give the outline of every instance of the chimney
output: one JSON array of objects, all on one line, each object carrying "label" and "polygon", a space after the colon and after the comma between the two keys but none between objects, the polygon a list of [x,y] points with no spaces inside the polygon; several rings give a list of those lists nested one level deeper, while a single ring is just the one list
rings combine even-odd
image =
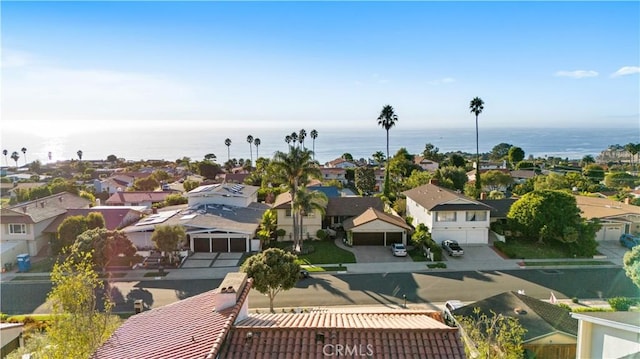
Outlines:
[{"label": "chimney", "polygon": [[22,207],[23,213],[27,213],[27,207],[25,206]]},{"label": "chimney", "polygon": [[[235,306],[240,298],[248,279],[246,273],[233,272],[227,274],[218,289],[218,293],[214,297],[214,306],[216,311],[221,311]],[[245,319],[248,315],[248,300],[245,299],[236,319],[238,321]]]},{"label": "chimney", "polygon": [[486,192],[481,192],[480,195],[480,200],[486,200],[487,196]]},{"label": "chimney", "polygon": [[44,208],[45,202],[43,201],[41,202],[40,203],[41,208]]},{"label": "chimney", "polygon": [[630,200],[632,200],[628,197],[627,196],[624,200],[624,204],[630,205]]}]

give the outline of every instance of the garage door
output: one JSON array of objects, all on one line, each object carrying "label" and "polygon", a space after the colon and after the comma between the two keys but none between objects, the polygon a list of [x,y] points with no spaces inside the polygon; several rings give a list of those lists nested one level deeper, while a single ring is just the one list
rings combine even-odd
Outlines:
[{"label": "garage door", "polygon": [[601,231],[603,231],[603,240],[608,241],[618,241],[622,233],[622,226],[606,226],[606,225],[602,227]]},{"label": "garage door", "polygon": [[228,242],[227,238],[213,238],[213,252],[228,252]]},{"label": "garage door", "polygon": [[195,238],[193,239],[194,243],[194,251],[197,252],[211,252],[209,245],[210,245],[209,240],[209,238]]},{"label": "garage door", "polygon": [[384,246],[384,233],[376,233],[363,232],[359,233],[353,233],[353,245],[377,245]]},{"label": "garage door", "polygon": [[230,251],[233,252],[245,252],[247,251],[246,246],[246,239],[244,238],[231,238],[230,240],[231,246]]},{"label": "garage door", "polygon": [[402,243],[402,233],[400,232],[387,232],[386,235],[387,241],[387,245],[389,246],[394,243]]}]

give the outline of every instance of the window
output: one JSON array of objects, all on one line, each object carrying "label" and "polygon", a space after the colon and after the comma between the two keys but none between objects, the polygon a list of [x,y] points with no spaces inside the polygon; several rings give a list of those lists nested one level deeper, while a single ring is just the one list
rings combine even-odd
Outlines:
[{"label": "window", "polygon": [[456,212],[436,212],[436,221],[439,222],[455,222],[456,220]]},{"label": "window", "polygon": [[487,216],[486,211],[467,211],[466,214],[466,221],[470,222],[475,221],[486,221]]},{"label": "window", "polygon": [[24,224],[9,224],[9,233],[12,234],[26,234],[26,225]]},{"label": "window", "polygon": [[285,216],[287,217],[291,217],[292,215],[291,209],[286,209],[285,212]]}]

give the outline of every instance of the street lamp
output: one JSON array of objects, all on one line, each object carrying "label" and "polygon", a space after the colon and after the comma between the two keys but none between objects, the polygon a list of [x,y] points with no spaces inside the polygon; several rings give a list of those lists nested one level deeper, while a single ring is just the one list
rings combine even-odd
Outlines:
[{"label": "street lamp", "polygon": [[406,299],[406,294],[403,294],[404,303],[404,307],[405,309],[407,308]]}]

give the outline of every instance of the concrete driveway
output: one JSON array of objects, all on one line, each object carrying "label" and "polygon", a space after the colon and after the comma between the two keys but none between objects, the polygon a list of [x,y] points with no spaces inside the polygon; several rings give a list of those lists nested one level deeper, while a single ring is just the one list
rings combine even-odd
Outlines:
[{"label": "concrete driveway", "polygon": [[614,264],[622,265],[623,261],[623,257],[629,249],[624,247],[617,241],[603,241],[598,244],[597,250],[601,255],[606,256],[607,259],[611,260]]},{"label": "concrete driveway", "polygon": [[390,246],[385,247],[383,246],[353,246],[349,248],[354,254],[356,258],[357,263],[373,263],[396,262],[412,262],[412,259],[408,255],[405,257],[397,257],[393,256]]}]

